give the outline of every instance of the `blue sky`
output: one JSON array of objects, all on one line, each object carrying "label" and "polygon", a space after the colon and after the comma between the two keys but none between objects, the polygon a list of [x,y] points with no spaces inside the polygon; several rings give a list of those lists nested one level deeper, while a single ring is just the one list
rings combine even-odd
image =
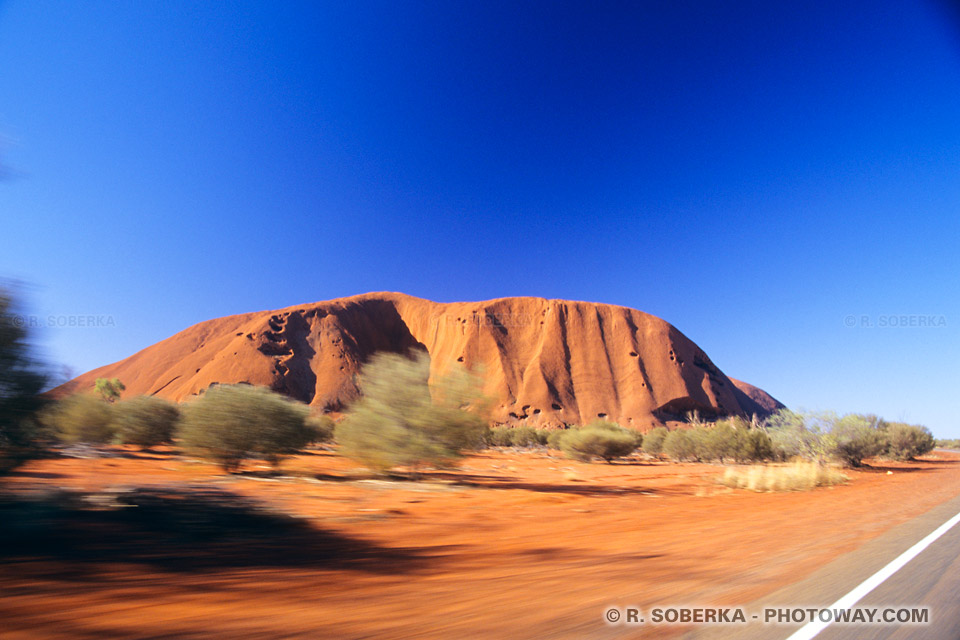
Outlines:
[{"label": "blue sky", "polygon": [[726,373],[764,387],[791,407],[869,412],[926,424],[941,436],[960,437],[956,400],[960,354],[960,14],[932,1],[826,2],[244,2],[236,3],[134,2],[0,1],[0,157],[9,175],[0,184],[0,275],[28,282],[26,305],[44,326],[52,316],[102,315],[105,327],[40,327],[36,336],[49,360],[79,372],[120,359],[203,319],[379,290],[396,290],[442,302],[522,295],[609,302],[663,316],[699,344]]}]

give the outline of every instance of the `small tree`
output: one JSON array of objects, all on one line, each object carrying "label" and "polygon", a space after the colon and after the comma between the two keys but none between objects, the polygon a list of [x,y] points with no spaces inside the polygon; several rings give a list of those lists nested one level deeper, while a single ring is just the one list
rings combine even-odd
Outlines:
[{"label": "small tree", "polygon": [[838,417],[832,412],[812,413],[795,412],[788,409],[782,409],[766,419],[766,430],[771,440],[775,455],[784,459],[798,457],[824,464],[834,453],[836,443],[831,431]]},{"label": "small tree", "polygon": [[413,468],[415,476],[418,467],[425,464],[450,465],[466,450],[482,447],[486,421],[482,418],[483,403],[479,379],[460,368],[437,379],[431,389],[429,382],[429,355],[420,351],[411,359],[395,353],[377,353],[364,368],[361,377],[362,396],[348,411],[346,418],[336,426],[335,436],[343,454],[372,469],[384,471],[402,466]]},{"label": "small tree", "polygon": [[568,457],[587,462],[597,456],[611,464],[613,459],[628,455],[637,449],[638,443],[636,436],[618,427],[614,428],[598,425],[591,425],[584,429],[568,431],[560,440],[560,448]]},{"label": "small tree", "polygon": [[55,403],[44,410],[40,417],[40,421],[67,442],[79,442],[93,444],[103,444],[111,442],[115,435],[114,406],[85,392],[69,396]]},{"label": "small tree", "polygon": [[909,460],[932,451],[935,445],[934,439],[930,431],[925,426],[900,423],[891,423],[886,426],[884,435],[886,442],[886,456],[896,460]]},{"label": "small tree", "polygon": [[177,405],[157,397],[141,396],[115,404],[114,425],[119,442],[139,446],[145,449],[161,444],[167,443],[172,440],[180,415]]},{"label": "small tree", "polygon": [[727,459],[740,459],[740,441],[744,437],[730,421],[720,421],[710,428],[705,430],[702,436],[703,444],[703,458],[709,460],[718,460],[722,463]]},{"label": "small tree", "polygon": [[669,432],[663,441],[662,450],[669,457],[679,461],[688,460],[696,460],[699,456],[697,443],[690,433],[689,429],[677,429]]},{"label": "small tree", "polygon": [[317,443],[326,443],[333,442],[334,438],[335,423],[329,416],[323,415],[312,415],[307,418],[306,422],[308,429],[312,431],[314,435],[312,442]]},{"label": "small tree", "polygon": [[642,446],[644,451],[650,455],[659,456],[663,451],[663,444],[665,439],[669,433],[669,430],[661,426],[653,429],[645,434]]},{"label": "small tree", "polygon": [[572,429],[565,429],[561,429],[551,430],[547,436],[547,446],[552,449],[560,449],[563,437],[573,430],[577,430],[576,428]]},{"label": "small tree", "polygon": [[228,472],[236,472],[247,458],[260,458],[277,467],[284,457],[297,453],[317,436],[307,425],[308,407],[264,388],[245,385],[223,385],[210,388],[201,397],[186,404],[179,425],[178,434],[186,447],[217,461]]},{"label": "small tree", "polygon": [[775,451],[771,440],[769,436],[765,431],[756,428],[745,431],[742,439],[738,444],[738,460],[748,460],[752,461],[763,460],[769,460],[775,458]]},{"label": "small tree", "polygon": [[112,403],[116,401],[120,398],[121,394],[126,388],[124,384],[117,378],[108,379],[106,378],[99,378],[95,380],[94,390],[106,401]]},{"label": "small tree", "polygon": [[41,436],[35,416],[45,403],[40,394],[46,382],[46,377],[41,371],[40,365],[31,357],[27,331],[22,316],[16,313],[13,297],[5,288],[0,288],[0,472],[14,467],[39,451]]},{"label": "small tree", "polygon": [[833,449],[834,456],[848,466],[857,467],[861,466],[864,459],[879,455],[884,451],[886,443],[882,433],[878,428],[878,421],[866,416],[854,414],[848,414],[837,420],[831,429],[830,434],[834,442]]}]

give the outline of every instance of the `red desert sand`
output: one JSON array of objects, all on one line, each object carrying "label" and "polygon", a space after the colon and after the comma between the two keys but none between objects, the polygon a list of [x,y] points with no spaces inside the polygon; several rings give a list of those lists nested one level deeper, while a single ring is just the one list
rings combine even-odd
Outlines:
[{"label": "red desert sand", "polygon": [[[613,465],[576,463],[542,452],[484,451],[468,457],[458,470],[428,472],[422,483],[375,479],[331,451],[316,450],[287,461],[279,478],[252,464],[244,475],[225,475],[215,466],[162,450],[152,454],[112,447],[114,458],[37,460],[9,474],[0,490],[20,496],[60,488],[94,494],[72,516],[19,547],[4,549],[0,586],[0,636],[12,639],[139,638],[383,638],[387,639],[660,637],[678,634],[679,628],[633,629],[606,626],[600,617],[608,605],[652,606],[685,603],[740,605],[804,577],[840,554],[960,493],[960,456],[939,451],[916,463],[886,463],[849,473],[849,484],[797,493],[758,494],[717,485],[722,466],[662,463],[634,457]],[[49,504],[39,497],[28,515],[57,519]],[[261,505],[276,515],[247,516],[250,505]]]}]

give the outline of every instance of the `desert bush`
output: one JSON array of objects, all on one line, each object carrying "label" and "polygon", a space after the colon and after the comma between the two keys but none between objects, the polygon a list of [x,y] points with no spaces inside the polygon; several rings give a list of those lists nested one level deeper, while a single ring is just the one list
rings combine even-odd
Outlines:
[{"label": "desert bush", "polygon": [[307,424],[309,410],[306,406],[264,388],[245,385],[223,385],[210,388],[200,397],[184,405],[178,432],[184,446],[202,456],[215,460],[227,471],[237,471],[246,459],[258,457],[277,467],[284,457],[298,452],[317,436]]},{"label": "desert bush", "polygon": [[112,403],[120,399],[121,394],[126,388],[124,384],[117,378],[108,379],[106,378],[96,378],[94,386],[95,392],[100,395],[103,400]]},{"label": "desert bush", "polygon": [[511,428],[507,427],[493,427],[487,429],[484,433],[483,438],[484,442],[487,446],[498,447],[507,447],[512,446],[512,441]]},{"label": "desert bush", "polygon": [[513,447],[531,447],[547,445],[549,432],[545,430],[528,427],[495,427],[487,430],[484,440],[488,446]]},{"label": "desert bush", "polygon": [[960,449],[960,439],[937,439],[935,442],[935,446],[939,448],[952,449]]},{"label": "desert bush", "polygon": [[334,441],[335,423],[329,416],[323,415],[311,415],[306,420],[307,427],[312,433],[312,443],[329,443]]},{"label": "desert bush", "polygon": [[568,457],[583,461],[589,461],[596,456],[611,463],[613,459],[628,455],[637,449],[637,438],[632,434],[621,428],[610,428],[602,426],[591,426],[583,429],[569,430],[559,441],[560,448]]},{"label": "desert bush", "polygon": [[516,427],[510,430],[513,432],[511,438],[513,446],[522,447],[546,446],[549,433],[547,431],[530,427]]},{"label": "desert bush", "polygon": [[37,413],[45,403],[40,393],[46,382],[46,376],[42,373],[40,364],[31,356],[27,332],[17,312],[13,293],[5,287],[0,287],[0,472],[11,469],[41,451],[43,437],[41,425],[36,419]]},{"label": "desert bush", "polygon": [[692,460],[698,459],[698,445],[694,437],[691,436],[691,429],[677,429],[669,432],[663,441],[662,450],[664,454],[677,461]]},{"label": "desert bush", "polygon": [[597,429],[613,431],[629,435],[635,442],[635,448],[641,448],[643,441],[643,434],[639,431],[623,427],[616,423],[604,420],[597,420],[584,427],[587,429]]},{"label": "desert bush", "polygon": [[850,467],[860,467],[864,459],[879,455],[885,451],[886,443],[883,432],[879,428],[879,421],[871,417],[854,414],[848,414],[836,420],[830,431],[830,435],[833,442],[832,451],[834,457]]},{"label": "desert bush", "polygon": [[728,421],[721,421],[702,432],[702,460],[717,460],[722,463],[726,460],[734,460],[741,461],[741,442],[744,438],[744,434]]},{"label": "desert bush", "polygon": [[140,396],[114,404],[112,426],[120,443],[135,445],[145,448],[171,442],[181,413],[177,405],[160,398],[149,396]]},{"label": "desert bush", "polygon": [[653,429],[645,434],[642,447],[645,452],[651,455],[660,455],[663,451],[663,445],[665,439],[669,433],[669,430],[661,426]]},{"label": "desert bush", "polygon": [[421,352],[412,359],[394,353],[379,353],[364,367],[361,378],[362,397],[349,408],[346,418],[336,426],[335,437],[343,454],[372,469],[384,471],[403,465],[415,470],[423,464],[451,465],[464,451],[482,446],[486,429],[482,412],[484,403],[479,379],[461,368],[437,379],[432,389],[429,384],[429,356]]},{"label": "desert bush", "polygon": [[929,430],[924,426],[901,423],[889,423],[884,430],[884,436],[886,443],[886,456],[896,460],[910,460],[918,456],[928,453],[934,449],[935,441]]},{"label": "desert bush", "polygon": [[726,486],[760,492],[809,490],[816,487],[840,484],[848,478],[835,468],[812,462],[797,462],[787,465],[756,465],[733,467],[728,468],[720,479],[720,483]]},{"label": "desert bush", "polygon": [[764,431],[760,429],[751,429],[744,432],[744,436],[739,446],[739,460],[747,460],[751,461],[770,460],[776,459],[777,457],[773,444],[769,435]]},{"label": "desert bush", "polygon": [[559,429],[550,431],[547,436],[547,445],[549,448],[559,450],[561,447],[561,441],[565,435],[576,428],[571,429]]},{"label": "desert bush", "polygon": [[48,406],[39,416],[39,421],[66,442],[79,442],[93,444],[103,444],[111,442],[115,437],[114,414],[114,406],[90,394],[78,393],[64,398]]},{"label": "desert bush", "polygon": [[824,463],[832,456],[835,443],[830,433],[837,416],[829,412],[819,413],[805,413],[782,409],[766,419],[766,430],[771,440],[775,456],[780,459],[789,459],[797,457]]}]

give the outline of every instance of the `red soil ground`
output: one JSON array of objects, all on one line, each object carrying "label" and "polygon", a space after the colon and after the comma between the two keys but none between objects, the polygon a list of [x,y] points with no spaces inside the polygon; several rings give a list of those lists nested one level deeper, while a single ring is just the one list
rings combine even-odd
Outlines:
[{"label": "red soil ground", "polygon": [[[882,532],[960,493],[960,455],[939,452],[921,461],[850,472],[849,484],[807,492],[760,494],[722,488],[714,481],[723,468],[709,465],[655,463],[636,459],[613,465],[576,463],[539,452],[486,451],[465,459],[457,471],[431,473],[420,483],[372,479],[333,452],[319,451],[287,461],[280,479],[252,465],[249,475],[227,476],[212,465],[176,456],[172,452],[142,453],[117,447],[118,458],[37,460],[10,474],[0,485],[5,495],[34,495],[34,506],[0,511],[6,530],[28,516],[49,526],[0,551],[0,635],[4,638],[572,638],[671,635],[679,629],[606,627],[600,616],[609,605],[743,604],[796,580]],[[139,507],[113,508],[108,498],[63,515],[50,515],[36,491],[60,488],[88,492],[119,491],[124,487],[152,488],[152,502],[142,500]],[[219,513],[220,507],[251,500],[294,517],[267,523]]]}]

